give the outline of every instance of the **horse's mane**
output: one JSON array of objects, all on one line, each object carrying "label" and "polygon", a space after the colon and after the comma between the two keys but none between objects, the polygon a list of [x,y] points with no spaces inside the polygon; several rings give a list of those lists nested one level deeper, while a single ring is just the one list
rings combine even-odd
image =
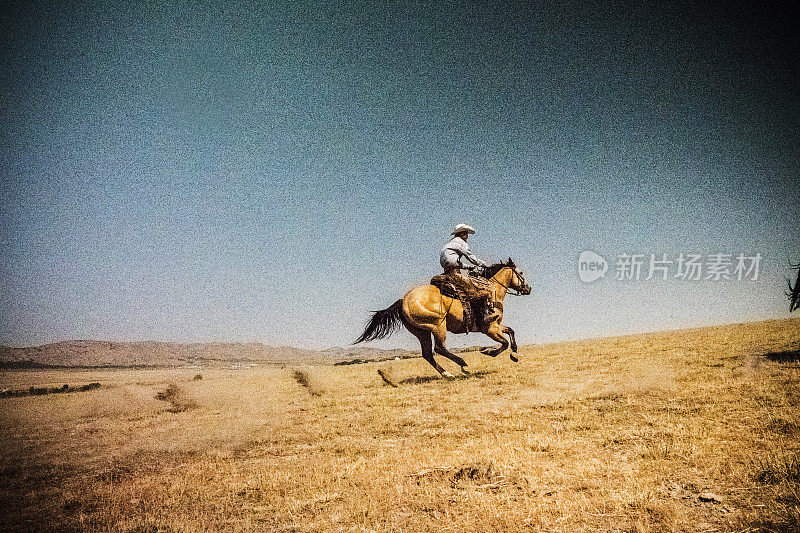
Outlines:
[{"label": "horse's mane", "polygon": [[484,270],[483,276],[490,279],[499,272],[502,268],[507,267],[515,268],[515,266],[510,257],[507,262],[501,261],[488,266]]}]

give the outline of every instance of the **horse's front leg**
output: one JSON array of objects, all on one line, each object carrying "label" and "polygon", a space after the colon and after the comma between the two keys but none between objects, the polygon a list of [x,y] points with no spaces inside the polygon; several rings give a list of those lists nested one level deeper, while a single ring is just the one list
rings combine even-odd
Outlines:
[{"label": "horse's front leg", "polygon": [[515,333],[513,329],[507,326],[502,325],[503,333],[509,336],[511,342],[510,346],[511,348],[511,352],[510,357],[514,362],[518,362],[518,357],[516,356],[517,350],[517,344],[515,338]]},{"label": "horse's front leg", "polygon": [[[490,324],[485,333],[488,336],[492,339],[500,343],[499,347],[493,349],[487,348],[481,349],[481,352],[492,357],[495,357],[504,351],[509,345],[509,343],[504,335],[503,327],[497,322]],[[511,360],[516,360],[514,355]]]}]

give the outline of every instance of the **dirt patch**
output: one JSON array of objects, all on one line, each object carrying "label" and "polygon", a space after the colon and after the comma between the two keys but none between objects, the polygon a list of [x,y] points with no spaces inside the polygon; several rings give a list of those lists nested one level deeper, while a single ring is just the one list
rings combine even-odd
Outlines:
[{"label": "dirt patch", "polygon": [[420,485],[423,481],[445,483],[455,488],[466,488],[471,487],[496,491],[509,487],[516,484],[512,476],[508,476],[497,468],[493,463],[478,461],[463,464],[459,466],[424,469],[411,475]]}]

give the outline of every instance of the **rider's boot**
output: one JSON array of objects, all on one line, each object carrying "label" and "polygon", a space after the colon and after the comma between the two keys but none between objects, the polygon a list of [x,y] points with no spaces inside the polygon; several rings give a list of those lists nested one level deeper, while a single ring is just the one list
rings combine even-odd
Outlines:
[{"label": "rider's boot", "polygon": [[490,306],[490,302],[491,294],[487,291],[481,291],[474,301],[474,328],[475,331],[482,331],[487,328],[492,314],[493,309]]}]

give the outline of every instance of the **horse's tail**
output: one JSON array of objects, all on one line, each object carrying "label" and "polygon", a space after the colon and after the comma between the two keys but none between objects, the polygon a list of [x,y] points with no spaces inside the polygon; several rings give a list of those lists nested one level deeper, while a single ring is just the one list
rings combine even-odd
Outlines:
[{"label": "horse's tail", "polygon": [[352,344],[357,344],[361,342],[384,338],[390,335],[399,328],[402,323],[401,317],[403,300],[399,299],[386,309],[374,312],[365,329],[361,336]]}]

